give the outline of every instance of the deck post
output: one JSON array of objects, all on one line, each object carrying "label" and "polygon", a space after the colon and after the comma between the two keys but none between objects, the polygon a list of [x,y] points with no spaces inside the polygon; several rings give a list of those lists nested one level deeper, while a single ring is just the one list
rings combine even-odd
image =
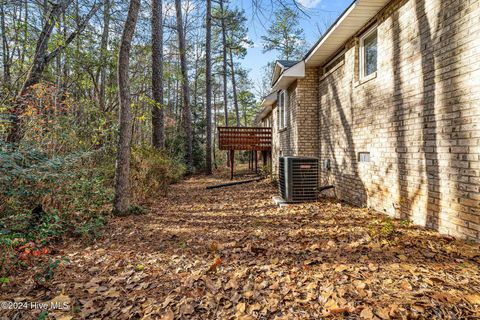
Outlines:
[{"label": "deck post", "polygon": [[245,154],[249,160],[249,169],[258,174],[258,164],[259,158],[258,151],[262,151],[261,156],[265,164],[268,160],[266,157],[266,151],[271,151],[272,145],[271,134],[272,136],[272,128],[266,127],[218,127],[218,133],[219,149],[227,151],[227,166],[230,166],[230,171],[231,177],[233,180],[234,162],[234,150],[242,150],[251,152]]},{"label": "deck post", "polygon": [[251,150],[250,155],[251,168],[250,169],[252,172],[254,169],[254,152],[255,151]]},{"label": "deck post", "polygon": [[230,150],[229,154],[230,158],[230,179],[233,180],[234,170],[234,150],[232,150],[234,149]]}]

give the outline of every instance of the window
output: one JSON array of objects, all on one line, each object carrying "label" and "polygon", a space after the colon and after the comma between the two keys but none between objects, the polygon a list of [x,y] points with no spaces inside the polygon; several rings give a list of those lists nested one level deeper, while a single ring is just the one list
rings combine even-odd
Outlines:
[{"label": "window", "polygon": [[360,79],[364,78],[369,76],[377,71],[377,34],[378,36],[376,25],[363,35],[360,39],[360,54],[359,58],[360,66]]},{"label": "window", "polygon": [[279,95],[278,103],[279,105],[279,129],[284,129],[286,126],[287,111],[286,110],[287,102],[287,98],[286,91],[284,90],[282,90]]},{"label": "window", "polygon": [[338,65],[344,61],[345,51],[342,51],[336,56],[328,63],[324,66],[323,71],[323,73],[324,75],[328,73],[332,70],[336,68]]},{"label": "window", "polygon": [[358,155],[358,161],[361,162],[370,162],[370,152],[359,152]]}]

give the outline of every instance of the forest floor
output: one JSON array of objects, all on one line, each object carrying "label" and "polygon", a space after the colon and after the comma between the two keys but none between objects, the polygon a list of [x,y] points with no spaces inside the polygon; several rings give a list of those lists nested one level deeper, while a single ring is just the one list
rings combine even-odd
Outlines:
[{"label": "forest floor", "polygon": [[[89,245],[72,240],[58,246],[52,254],[70,260],[56,270],[52,280],[44,287],[37,287],[33,280],[34,268],[13,279],[9,285],[1,287],[0,300],[23,302],[64,302],[68,304],[67,310],[49,310],[48,317],[60,319],[104,318],[108,319],[292,319],[346,318],[381,319],[399,318],[478,319],[480,315],[480,245],[449,238],[367,210],[328,200],[279,208],[271,202],[276,190],[268,180],[219,189],[205,190],[206,185],[229,181],[225,171],[212,177],[194,176],[174,185],[166,197],[159,196],[150,206],[147,214],[110,219],[100,239]],[[32,310],[3,310],[0,319],[39,318],[39,308]]]}]

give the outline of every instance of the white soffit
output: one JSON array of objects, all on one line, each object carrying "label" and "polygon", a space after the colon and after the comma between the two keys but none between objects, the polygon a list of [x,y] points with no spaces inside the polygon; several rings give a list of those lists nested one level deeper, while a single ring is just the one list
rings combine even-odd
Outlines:
[{"label": "white soffit", "polygon": [[267,105],[269,106],[265,106],[261,111],[259,115],[260,120],[262,120],[269,115],[273,108],[272,105]]},{"label": "white soffit", "polygon": [[273,105],[277,100],[277,92],[272,92],[264,98],[261,104],[262,107],[265,107]]},{"label": "white soffit", "polygon": [[300,79],[305,77],[305,63],[303,60],[284,71],[272,87],[272,91],[275,91],[287,89],[291,83],[293,83],[295,80]]},{"label": "white soffit", "polygon": [[279,76],[280,76],[283,71],[283,67],[277,62],[275,65],[273,74],[272,79],[272,84],[273,84],[277,81]]},{"label": "white soffit", "polygon": [[317,67],[323,65],[327,59],[337,52],[344,43],[357,33],[359,29],[363,27],[367,23],[384,7],[392,0],[357,0],[347,9],[307,55],[305,59],[305,62],[307,66]]}]

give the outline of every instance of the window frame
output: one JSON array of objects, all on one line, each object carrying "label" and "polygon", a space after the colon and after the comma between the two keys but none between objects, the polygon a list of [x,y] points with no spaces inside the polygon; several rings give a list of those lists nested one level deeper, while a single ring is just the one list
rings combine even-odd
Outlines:
[{"label": "window frame", "polygon": [[282,130],[287,128],[287,103],[288,97],[287,90],[281,90],[279,93],[278,103],[279,107],[279,130]]},{"label": "window frame", "polygon": [[[362,34],[359,39],[359,79],[362,80],[375,76],[378,70],[378,58],[379,54],[378,45],[378,26],[379,25],[375,24]],[[375,71],[368,75],[366,75],[366,66],[365,43],[365,39],[372,35],[372,34],[376,32],[377,32],[377,54],[376,67]]]},{"label": "window frame", "polygon": [[[325,76],[333,72],[345,62],[345,57],[346,49],[343,49],[333,57],[328,63],[324,65],[322,69],[323,73],[323,76]],[[342,58],[343,56],[343,59],[339,61],[338,62],[333,68],[327,71],[328,66],[329,67],[336,62],[337,62],[338,59]]]},{"label": "window frame", "polygon": [[358,152],[358,160],[356,160],[360,163],[367,163],[371,162],[371,153],[368,151],[361,151],[363,152]]}]

